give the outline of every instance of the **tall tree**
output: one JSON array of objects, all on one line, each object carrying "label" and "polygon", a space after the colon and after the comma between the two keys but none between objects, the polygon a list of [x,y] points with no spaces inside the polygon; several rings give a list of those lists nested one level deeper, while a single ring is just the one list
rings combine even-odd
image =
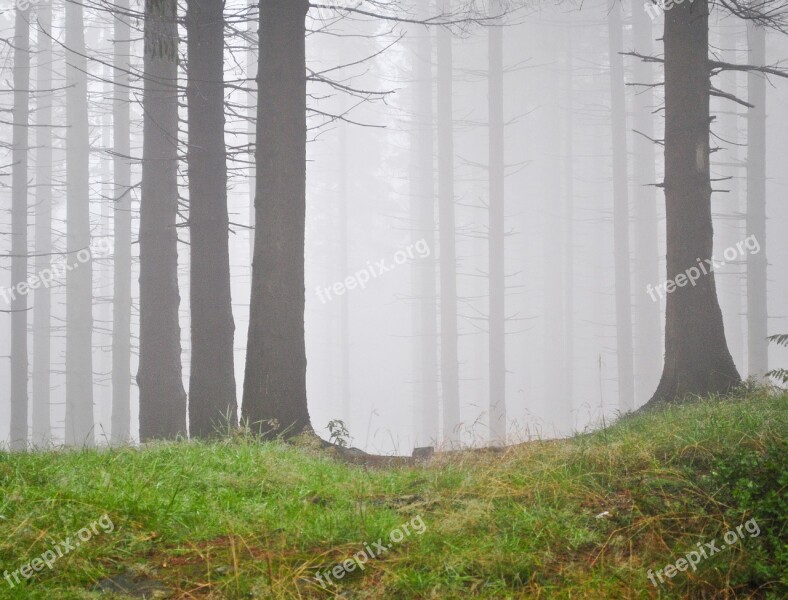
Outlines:
[{"label": "tall tree", "polygon": [[309,4],[307,0],[260,0],[257,136],[257,189],[255,202],[256,228],[249,327],[242,416],[254,432],[266,435],[293,435],[311,429],[306,392],[306,357],[304,333],[305,290],[304,277],[306,144],[306,98],[305,19]]},{"label": "tall tree", "polygon": [[[454,182],[453,93],[453,65],[451,32],[446,28],[439,28],[437,34],[437,101],[439,225],[440,263],[440,336],[441,368],[441,387],[443,411],[443,439],[450,442],[457,439],[460,419],[458,341],[457,304],[457,280]],[[444,13],[451,13],[451,0],[441,0],[441,8]]]},{"label": "tall tree", "polygon": [[[747,198],[746,225],[747,235],[754,235],[762,249],[756,254],[751,252],[747,256],[747,296],[748,376],[763,379],[768,369],[768,339],[767,279],[766,198],[766,91],[764,74],[753,71],[748,71],[748,101],[752,106],[747,113]],[[747,37],[749,45],[749,64],[757,66],[765,65],[766,28],[747,21]]]},{"label": "tall tree", "polygon": [[[506,392],[505,294],[505,195],[504,191],[505,175],[504,121],[503,56],[503,28],[497,24],[488,29],[488,112],[489,224],[488,240],[489,280],[489,313],[488,324],[489,346],[489,403],[490,441],[494,443],[505,443],[507,431]],[[502,0],[494,0],[490,5],[490,17],[502,13]]]},{"label": "tall tree", "polygon": [[[634,265],[634,302],[635,316],[634,344],[636,398],[640,404],[647,400],[657,384],[662,364],[661,323],[661,305],[646,293],[647,287],[659,281],[659,261],[656,183],[656,150],[654,140],[654,101],[653,86],[654,82],[653,63],[638,60],[633,69],[633,80],[637,86],[633,95],[633,128],[635,132],[633,143],[634,163]],[[648,16],[639,0],[634,0],[632,4],[633,24],[633,44],[637,52],[648,56],[652,53],[653,45],[652,19]]]},{"label": "tall tree", "polygon": [[[53,101],[52,36],[52,4],[48,2],[37,7],[37,19],[40,32],[37,36],[36,93],[36,157],[35,182],[36,186],[35,227],[35,269],[38,274],[50,269],[52,245],[52,172],[53,168],[52,135]],[[33,446],[44,446],[50,441],[51,431],[50,396],[51,378],[51,295],[49,286],[40,286],[34,292],[33,323],[32,435]]]},{"label": "tall tree", "polygon": [[78,262],[66,275],[66,400],[65,445],[94,445],[92,333],[93,328],[92,305],[92,262],[89,250],[91,242],[90,212],[89,157],[90,148],[87,95],[87,62],[83,0],[74,0],[66,4],[66,119],[69,126],[66,132],[67,163],[66,167],[67,189],[67,260],[72,261],[77,258]]},{"label": "tall tree", "polygon": [[622,4],[613,0],[608,17],[608,29],[610,72],[613,171],[615,293],[618,379],[619,391],[619,408],[623,413],[634,409],[634,380],[630,267],[628,169],[625,93],[625,84],[622,53],[623,48],[622,31]]},{"label": "tall tree", "polygon": [[178,195],[177,183],[178,145],[177,141],[178,121],[177,56],[178,41],[176,0],[145,0],[145,34],[143,108],[144,115],[141,205],[139,238],[140,252],[140,352],[137,379],[140,396],[140,440],[172,438],[186,434],[186,395],[183,387],[180,336],[177,237],[176,226]]},{"label": "tall tree", "polygon": [[[435,209],[433,109],[433,73],[430,29],[422,28],[414,33],[413,56],[415,87],[413,102],[414,126],[411,155],[411,193],[413,218],[420,235],[430,249],[434,248],[435,238]],[[431,255],[416,268],[416,285],[418,301],[417,317],[418,321],[417,328],[419,344],[417,374],[419,403],[416,412],[416,436],[421,443],[435,442],[439,436],[438,398],[437,296],[436,264]]]},{"label": "tall tree", "polygon": [[114,24],[114,86],[113,93],[114,189],[113,198],[114,202],[113,321],[112,354],[112,401],[111,438],[113,443],[122,444],[130,439],[131,339],[132,216],[131,191],[129,74],[131,47],[131,34],[128,20],[129,0],[117,0],[118,11]]},{"label": "tall tree", "polygon": [[224,37],[224,4],[213,0],[187,0],[186,20],[188,66],[187,90],[189,142],[188,147],[189,213],[191,270],[191,362],[189,400],[189,419],[191,436],[203,437],[214,435],[237,423],[237,409],[233,354],[234,324],[232,312],[229,252],[229,223],[227,203],[227,178],[224,103],[223,59]]},{"label": "tall tree", "polygon": [[709,121],[710,68],[708,56],[708,0],[676,5],[665,13],[664,45],[665,95],[665,185],[667,237],[667,279],[675,284],[667,297],[665,363],[661,381],[649,405],[676,400],[690,394],[702,395],[729,390],[741,380],[727,346],[721,312],[717,297],[714,273],[710,272],[698,278],[694,286],[687,285],[685,270],[694,267],[700,268],[712,259],[713,243],[709,157]]},{"label": "tall tree", "polygon": [[12,184],[12,284],[15,292],[11,304],[12,315],[11,354],[11,390],[10,443],[12,449],[25,449],[28,443],[28,388],[27,297],[21,286],[26,286],[28,241],[27,229],[28,189],[28,144],[30,65],[30,11],[17,8],[16,13],[13,43],[13,81]]}]

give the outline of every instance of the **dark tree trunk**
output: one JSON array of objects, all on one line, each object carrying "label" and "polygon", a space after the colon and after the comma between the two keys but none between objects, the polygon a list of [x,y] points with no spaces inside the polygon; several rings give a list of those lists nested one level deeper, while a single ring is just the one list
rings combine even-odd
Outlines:
[{"label": "dark tree trunk", "polygon": [[306,358],[304,332],[305,291],[304,278],[306,135],[305,16],[309,6],[307,0],[261,0],[260,5],[260,43],[258,85],[256,229],[249,328],[242,416],[254,432],[270,436],[280,434],[291,436],[311,429],[306,394]]},{"label": "dark tree trunk", "polygon": [[14,88],[13,111],[12,154],[12,283],[15,293],[11,302],[12,318],[11,351],[11,392],[10,445],[11,449],[26,449],[28,442],[28,398],[27,295],[19,289],[27,281],[27,266],[28,238],[27,234],[28,176],[28,139],[30,64],[30,11],[17,9],[16,13],[13,43],[13,82]]},{"label": "dark tree trunk", "polygon": [[65,443],[70,446],[93,446],[94,440],[92,334],[93,328],[92,305],[92,260],[89,251],[91,241],[89,167],[89,154],[90,148],[87,95],[87,62],[85,45],[83,4],[82,0],[66,2],[66,106],[67,194],[67,260],[73,268],[67,273],[66,286],[67,305],[66,328],[66,398]]},{"label": "dark tree trunk", "polygon": [[[665,13],[665,184],[667,231],[667,279],[671,281],[691,267],[698,267],[698,261],[711,260],[713,249],[709,155],[709,123],[708,0],[696,0],[692,3],[677,5]],[[701,395],[729,392],[740,380],[726,343],[722,316],[717,297],[714,273],[698,277],[694,287],[686,282],[667,295],[665,366],[658,389],[648,404],[680,400],[687,395]]]},{"label": "dark tree trunk", "polygon": [[[766,228],[766,106],[766,81],[762,74],[750,71],[748,75],[748,101],[755,106],[749,109],[747,119],[747,208],[746,227],[748,236],[755,236],[762,250],[756,254],[750,252],[747,256],[747,318],[748,340],[748,376],[763,380],[768,368],[767,251]],[[747,27],[749,47],[749,65],[765,65],[765,30],[748,22]]]},{"label": "dark tree trunk", "polygon": [[[443,414],[443,439],[450,443],[458,439],[460,420],[458,342],[455,219],[454,178],[453,101],[453,65],[451,32],[441,27],[437,34],[437,103],[439,215],[440,261],[440,325],[441,379]],[[451,0],[442,0],[442,10],[447,13],[451,11]]]},{"label": "dark tree trunk", "polygon": [[228,224],[223,72],[224,23],[223,4],[214,0],[188,0],[186,18],[188,65],[187,97],[189,142],[188,154],[189,208],[191,267],[191,369],[189,393],[189,421],[191,437],[206,437],[219,434],[237,424],[237,409],[233,354],[234,326],[231,301]]},{"label": "dark tree trunk", "polygon": [[[35,268],[37,273],[42,273],[51,266],[52,234],[52,92],[41,92],[38,96],[36,115],[37,120],[36,137],[36,170],[35,245],[36,251]],[[51,294],[48,286],[40,286],[34,293],[33,324],[32,444],[39,447],[45,446],[51,440],[50,392],[51,380]],[[37,35],[37,90],[51,90],[53,77],[52,62],[53,57],[51,36]],[[42,31],[50,32],[52,23],[52,3],[44,3],[36,9],[38,25]]]},{"label": "dark tree trunk", "polygon": [[[132,225],[131,202],[130,123],[129,85],[130,41],[130,28],[126,17],[120,14],[115,17],[114,32],[114,88],[113,92],[114,164],[114,243],[112,367],[112,398],[111,439],[114,444],[122,444],[130,440],[131,332],[131,289],[132,265],[131,244]],[[122,13],[129,8],[129,0],[118,0],[118,10]]]},{"label": "dark tree trunk", "polygon": [[140,440],[169,439],[186,434],[186,395],[183,387],[179,314],[180,300],[177,267],[177,241],[176,222],[178,197],[177,180],[178,153],[177,136],[178,123],[177,56],[178,37],[176,22],[177,4],[175,0],[146,0],[145,15],[144,89],[143,93],[144,127],[140,228],[140,353],[137,380],[140,396]]},{"label": "dark tree trunk", "polygon": [[[499,26],[491,26],[488,31],[488,92],[489,146],[488,152],[489,168],[489,230],[488,234],[489,286],[489,375],[489,436],[492,443],[505,444],[507,432],[506,387],[505,302],[505,248],[504,244],[505,236],[504,186],[505,176],[504,158],[503,75],[503,29]],[[501,1],[491,2],[490,16],[501,13]]]},{"label": "dark tree trunk", "polygon": [[633,357],[629,226],[628,163],[626,126],[625,85],[622,53],[623,49],[622,33],[621,4],[614,1],[610,9],[608,21],[610,72],[613,171],[615,288],[618,381],[619,409],[623,412],[630,412],[634,407],[634,372]]}]

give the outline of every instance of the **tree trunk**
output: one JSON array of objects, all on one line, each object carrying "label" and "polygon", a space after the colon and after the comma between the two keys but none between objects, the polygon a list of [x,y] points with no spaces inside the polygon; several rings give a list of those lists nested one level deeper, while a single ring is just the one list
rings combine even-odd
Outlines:
[{"label": "tree trunk", "polygon": [[27,294],[20,289],[27,282],[27,268],[28,238],[27,234],[28,176],[28,138],[30,67],[30,11],[17,8],[13,42],[13,80],[12,187],[12,286],[14,295],[11,304],[12,315],[11,354],[11,392],[10,445],[11,449],[26,449],[28,442],[28,395]]},{"label": "tree trunk", "polygon": [[306,394],[306,357],[304,331],[305,290],[304,277],[306,142],[305,18],[308,7],[308,0],[262,0],[260,4],[260,42],[258,84],[256,232],[242,417],[254,432],[270,437],[281,434],[291,436],[311,429]]},{"label": "tree trunk", "polygon": [[620,54],[623,50],[621,12],[623,5],[614,1],[610,8],[608,20],[611,99],[613,174],[615,290],[619,410],[625,414],[634,408],[634,380],[630,267],[628,177],[627,134],[623,58]]},{"label": "tree trunk", "polygon": [[564,81],[565,112],[564,121],[564,163],[565,167],[564,180],[565,184],[564,195],[562,243],[563,265],[563,300],[562,304],[563,338],[562,348],[564,353],[561,363],[566,370],[560,389],[562,393],[559,399],[561,403],[558,423],[562,431],[571,431],[574,426],[573,410],[574,384],[574,327],[575,323],[574,310],[574,167],[574,76],[573,55],[574,49],[572,28],[566,27],[565,32],[565,46],[564,51],[566,59]]},{"label": "tree trunk", "polygon": [[[489,351],[489,413],[490,441],[495,444],[505,444],[507,432],[506,389],[505,298],[505,231],[505,194],[504,190],[505,174],[505,155],[503,105],[503,29],[499,25],[488,28],[488,118],[489,138],[488,142],[489,178],[489,230],[488,234],[489,286],[489,315],[488,319]],[[490,15],[500,14],[502,7],[500,0],[490,5]]]},{"label": "tree trunk", "polygon": [[73,268],[67,272],[66,287],[66,397],[65,442],[68,446],[93,446],[94,440],[92,334],[93,327],[92,308],[92,260],[89,249],[91,243],[89,165],[90,146],[87,95],[87,63],[84,30],[83,0],[75,0],[66,4],[66,121],[69,126],[66,131],[67,169],[67,260]]},{"label": "tree trunk", "polygon": [[[36,251],[35,268],[38,274],[50,268],[52,245],[52,118],[53,78],[52,63],[53,57],[51,36],[40,33],[37,37],[38,53],[36,70],[37,76],[36,88],[39,92],[37,97],[36,162],[35,180],[36,185],[35,232],[35,247]],[[49,286],[41,286],[34,293],[33,323],[32,442],[35,447],[47,446],[51,438],[50,396],[51,376],[51,294]],[[43,3],[36,9],[39,29],[50,33],[52,28],[52,3]]]},{"label": "tree trunk", "polygon": [[[412,214],[418,230],[432,253],[435,245],[435,213],[433,103],[433,73],[430,29],[426,27],[415,33],[414,73],[415,77],[414,112],[414,124],[411,172],[411,197],[414,204]],[[416,415],[416,437],[420,444],[436,443],[439,437],[439,413],[437,327],[437,293],[436,264],[432,255],[416,266],[416,285],[418,301],[417,320],[417,334],[419,345],[416,380],[419,388]]]},{"label": "tree trunk", "polygon": [[186,18],[188,65],[187,91],[189,144],[188,154],[189,208],[191,267],[191,332],[192,336],[189,405],[190,434],[194,437],[207,437],[221,433],[237,424],[237,409],[233,354],[234,326],[231,301],[227,191],[223,71],[224,23],[223,4],[210,0],[188,0]]},{"label": "tree trunk", "polygon": [[[458,344],[455,219],[454,178],[453,103],[453,65],[451,32],[441,27],[437,34],[437,108],[439,217],[440,263],[441,386],[443,410],[443,439],[450,443],[458,439],[460,420]],[[451,0],[442,0],[442,8],[445,13],[451,11]]]},{"label": "tree trunk", "polygon": [[[638,405],[646,402],[658,383],[663,360],[662,352],[661,307],[657,297],[655,301],[647,292],[647,286],[659,284],[659,261],[656,183],[656,152],[654,139],[654,96],[652,87],[634,87],[633,99],[634,149],[634,213],[635,241],[634,254],[635,264],[634,281],[635,325],[634,336],[635,380],[636,384],[635,397]],[[639,0],[632,2],[634,47],[636,51],[644,55],[651,55],[653,47],[652,21]],[[635,83],[650,86],[655,82],[652,64],[638,59],[634,66],[633,79]]]},{"label": "tree trunk", "polygon": [[[768,369],[767,253],[766,226],[766,109],[765,105],[766,97],[765,78],[762,74],[750,71],[748,75],[748,101],[755,106],[749,109],[747,119],[747,204],[746,231],[748,236],[755,236],[762,250],[756,254],[750,252],[747,256],[747,319],[748,341],[748,375],[762,381]],[[748,21],[747,30],[749,45],[749,64],[761,66],[765,64],[765,30]]]},{"label": "tree trunk", "polygon": [[[112,389],[112,407],[111,438],[114,445],[128,442],[131,436],[130,426],[131,346],[131,293],[132,259],[131,248],[132,238],[130,136],[129,71],[130,55],[130,28],[125,16],[118,14],[114,22],[114,65],[113,117],[114,139],[114,237],[113,286]],[[129,9],[129,0],[118,0],[118,8],[121,13]]]},{"label": "tree trunk", "polygon": [[140,440],[145,441],[156,439],[171,439],[186,434],[186,395],[183,387],[179,314],[180,299],[178,282],[176,221],[178,196],[177,181],[178,154],[177,135],[178,124],[177,55],[178,38],[176,21],[177,7],[175,0],[146,0],[145,15],[144,89],[143,93],[144,131],[140,226],[140,353],[137,380],[140,396]]},{"label": "tree trunk", "polygon": [[713,243],[709,157],[709,121],[708,0],[697,0],[676,6],[665,13],[665,182],[667,237],[667,279],[676,283],[672,292],[667,294],[665,366],[658,388],[648,405],[680,400],[685,396],[728,392],[741,381],[727,346],[713,272],[701,275],[694,286],[689,285],[684,272],[693,267],[701,268],[700,262],[712,259]]}]

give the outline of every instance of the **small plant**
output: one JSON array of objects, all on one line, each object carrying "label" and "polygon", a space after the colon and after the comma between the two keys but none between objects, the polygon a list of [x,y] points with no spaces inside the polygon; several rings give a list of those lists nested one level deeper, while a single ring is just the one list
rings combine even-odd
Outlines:
[{"label": "small plant", "polygon": [[328,441],[342,448],[346,448],[349,447],[349,439],[350,435],[346,425],[343,420],[330,420],[327,426],[330,436]]},{"label": "small plant", "polygon": [[[769,371],[766,375],[776,380],[784,385],[788,385],[788,369],[779,368]],[[782,347],[788,347],[788,334],[781,334],[777,335],[769,336],[768,340]]]}]

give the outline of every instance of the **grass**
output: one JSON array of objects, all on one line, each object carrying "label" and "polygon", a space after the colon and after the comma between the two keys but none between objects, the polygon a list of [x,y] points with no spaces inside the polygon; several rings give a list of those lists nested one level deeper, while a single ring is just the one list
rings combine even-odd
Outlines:
[{"label": "grass", "polygon": [[[97,583],[119,575],[140,582],[158,581],[164,590],[150,597],[195,598],[425,598],[783,598],[788,594],[788,545],[785,530],[787,397],[754,393],[735,400],[711,399],[626,418],[605,430],[567,440],[528,443],[499,454],[476,452],[441,455],[425,466],[375,470],[338,463],[313,448],[236,438],[212,443],[157,444],[149,447],[22,454],[0,453],[0,569],[12,572],[106,514],[114,526],[112,533],[98,529],[91,539],[13,588],[0,578],[0,598],[49,599],[128,598],[124,595],[100,592]],[[723,539],[724,533],[755,517],[762,533],[755,538],[748,534],[724,550],[655,588],[646,575],[676,561],[701,543]],[[388,535],[408,522],[411,534],[325,590],[314,578]],[[420,521],[427,529],[414,531]]]}]

